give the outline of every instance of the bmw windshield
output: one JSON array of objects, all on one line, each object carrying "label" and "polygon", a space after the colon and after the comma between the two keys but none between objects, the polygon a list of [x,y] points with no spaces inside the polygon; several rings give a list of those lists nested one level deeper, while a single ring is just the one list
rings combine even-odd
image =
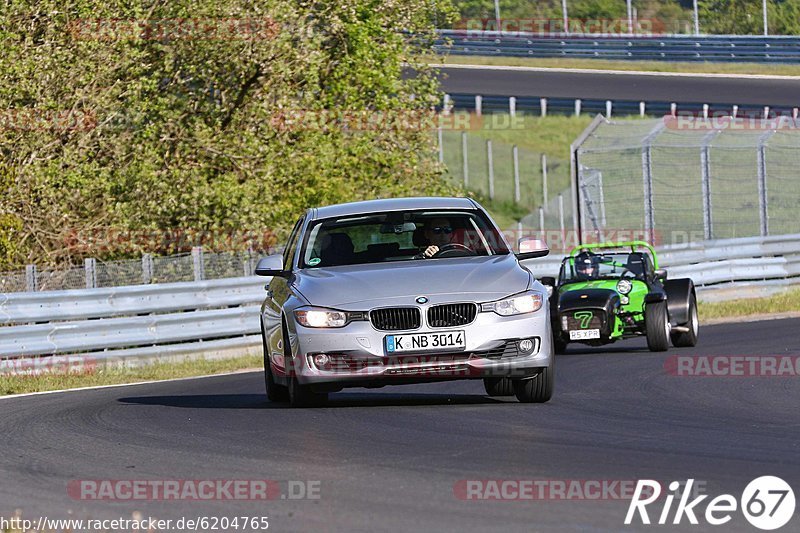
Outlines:
[{"label": "bmw windshield", "polygon": [[305,234],[300,260],[300,268],[317,268],[359,264],[420,260],[435,260],[454,257],[505,255],[510,253],[507,243],[489,219],[479,211],[436,210],[432,211],[411,211],[376,213],[318,220],[311,223]]}]

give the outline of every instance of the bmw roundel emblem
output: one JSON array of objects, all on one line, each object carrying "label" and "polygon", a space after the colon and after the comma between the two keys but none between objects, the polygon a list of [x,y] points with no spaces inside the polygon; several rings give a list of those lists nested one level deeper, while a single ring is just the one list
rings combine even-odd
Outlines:
[{"label": "bmw roundel emblem", "polygon": [[425,296],[421,296],[416,298],[416,302],[419,304],[424,304],[428,302],[428,298],[424,297]]}]

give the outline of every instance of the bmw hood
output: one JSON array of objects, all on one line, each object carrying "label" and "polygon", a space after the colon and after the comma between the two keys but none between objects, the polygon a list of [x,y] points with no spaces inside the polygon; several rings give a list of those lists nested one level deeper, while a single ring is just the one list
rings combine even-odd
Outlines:
[{"label": "bmw hood", "polygon": [[529,272],[520,266],[513,254],[500,256],[485,256],[381,263],[301,270],[294,280],[294,287],[311,305],[358,311],[381,306],[414,305],[417,297],[424,297],[432,304],[456,301],[468,301],[483,302],[495,300],[526,290],[533,279]]}]

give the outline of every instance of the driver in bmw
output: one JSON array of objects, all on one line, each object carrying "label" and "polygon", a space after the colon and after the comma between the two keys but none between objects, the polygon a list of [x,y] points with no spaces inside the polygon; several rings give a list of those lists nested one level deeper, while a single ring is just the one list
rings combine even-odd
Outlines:
[{"label": "driver in bmw", "polygon": [[439,252],[440,248],[452,242],[453,234],[453,229],[448,218],[439,217],[426,221],[424,228],[424,235],[428,243],[426,249],[415,257],[419,259],[430,258]]}]

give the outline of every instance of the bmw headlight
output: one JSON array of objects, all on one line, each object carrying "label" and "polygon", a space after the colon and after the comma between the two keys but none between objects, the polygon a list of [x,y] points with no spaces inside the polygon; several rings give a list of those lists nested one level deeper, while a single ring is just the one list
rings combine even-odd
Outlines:
[{"label": "bmw headlight", "polygon": [[632,282],[627,279],[622,279],[617,282],[616,288],[617,292],[623,295],[626,295],[631,292],[632,288]]},{"label": "bmw headlight", "polygon": [[528,292],[494,302],[486,303],[482,304],[481,311],[492,311],[502,316],[511,316],[535,312],[542,307],[543,295],[538,292]]},{"label": "bmw headlight", "polygon": [[345,326],[348,322],[348,315],[346,312],[320,308],[306,308],[295,310],[294,314],[299,324],[305,327],[316,328],[339,328]]}]

